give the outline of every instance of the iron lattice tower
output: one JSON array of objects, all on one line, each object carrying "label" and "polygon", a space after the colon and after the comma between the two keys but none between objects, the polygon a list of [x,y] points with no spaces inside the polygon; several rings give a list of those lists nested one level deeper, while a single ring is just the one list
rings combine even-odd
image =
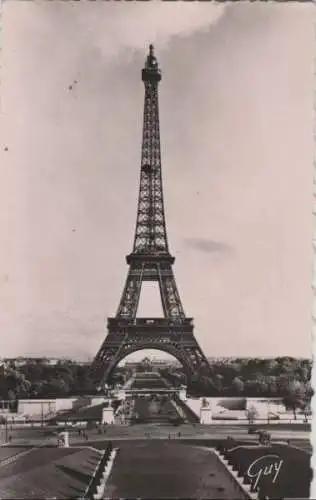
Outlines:
[{"label": "iron lattice tower", "polygon": [[[210,367],[193,333],[193,319],[185,316],[172,268],[175,259],[169,252],[165,219],[162,182],[158,100],[158,85],[161,79],[161,72],[151,44],[142,75],[145,91],[140,183],[136,226],[133,250],[126,258],[129,269],[124,289],[115,318],[108,318],[108,333],[91,366],[93,380],[102,387],[110,378],[112,372],[118,363],[127,355],[141,349],[159,349],[176,357],[184,368],[189,386],[193,381],[206,382],[205,377],[210,377]],[[137,310],[143,281],[158,281],[164,316],[163,318],[137,318]]]}]

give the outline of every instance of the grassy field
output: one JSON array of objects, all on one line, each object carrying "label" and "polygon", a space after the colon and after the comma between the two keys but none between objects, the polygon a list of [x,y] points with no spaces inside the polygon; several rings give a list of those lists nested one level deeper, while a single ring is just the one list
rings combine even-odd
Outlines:
[{"label": "grassy field", "polygon": [[212,452],[198,447],[184,445],[174,441],[142,441],[136,442],[126,441],[119,444],[119,450],[115,460],[113,469],[108,479],[104,495],[105,498],[148,498],[152,499],[177,498],[239,499],[247,497],[236,488],[232,480],[223,466]]},{"label": "grassy field", "polygon": [[[105,449],[110,439],[119,451],[107,485],[106,495],[116,498],[121,497],[166,498],[172,496],[188,498],[238,498],[236,491],[232,492],[230,484],[231,479],[221,470],[215,459],[207,448],[214,448],[230,434],[242,445],[256,444],[256,436],[247,434],[247,429],[240,429],[235,426],[201,426],[184,425],[177,427],[170,425],[139,425],[131,426],[108,426],[106,434],[99,435],[97,430],[88,430],[88,441],[78,436],[78,432],[72,432],[70,438],[71,449],[80,449],[84,446],[90,446],[100,450]],[[38,467],[28,476],[19,476],[22,486],[26,480],[28,485],[34,480],[39,481],[39,469],[45,462],[43,456],[33,461],[34,448],[45,443],[52,446],[57,442],[55,429],[43,429],[16,431],[12,446],[0,447],[0,461],[29,449],[31,454],[22,457],[22,464],[32,463]],[[299,477],[306,477],[306,473],[309,469],[309,454],[301,452],[295,455],[297,459],[295,470],[301,471]],[[12,480],[6,479],[7,497],[0,493],[0,498],[13,498],[16,491],[13,479],[19,475],[19,470],[11,468]],[[60,471],[68,471],[61,481],[58,491],[65,491],[67,474],[76,476],[77,472],[72,472],[72,467],[61,467]],[[50,481],[58,486],[57,469],[54,465]],[[293,440],[293,444],[310,448],[310,443],[306,440]],[[282,446],[283,454],[288,453],[291,448]],[[296,491],[294,482],[283,491],[288,492],[290,487]],[[293,465],[290,465],[290,475],[294,481]],[[48,496],[49,483],[42,491]],[[74,488],[80,488],[76,482]],[[307,483],[304,478],[305,490]]]},{"label": "grassy field", "polygon": [[33,448],[19,449],[9,448],[14,452],[18,451],[20,452],[16,459],[0,467],[0,498],[10,499],[23,498],[33,499],[46,498],[54,498],[58,499],[73,498],[77,498],[83,495],[101,456],[99,451],[88,448],[44,448]]}]

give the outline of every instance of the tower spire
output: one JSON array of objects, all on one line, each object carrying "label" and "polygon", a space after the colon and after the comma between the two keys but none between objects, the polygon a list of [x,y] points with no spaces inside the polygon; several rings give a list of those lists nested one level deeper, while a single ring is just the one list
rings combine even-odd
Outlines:
[{"label": "tower spire", "polygon": [[142,73],[142,78],[145,88],[143,124],[141,162],[140,185],[136,225],[134,242],[132,254],[127,257],[127,263],[130,264],[134,258],[140,254],[145,254],[153,256],[163,255],[170,259],[174,259],[169,255],[165,218],[161,166],[160,134],[159,117],[158,92],[158,84],[161,79],[161,73],[156,56],[154,54],[154,46],[150,44],[148,53]]},{"label": "tower spire", "polygon": [[142,78],[144,82],[146,81],[159,82],[161,79],[161,73],[159,68],[158,61],[154,53],[154,48],[153,44],[149,44],[149,51],[145,62],[145,66],[143,70],[142,71]]},{"label": "tower spire", "polygon": [[147,56],[146,65],[147,68],[158,68],[158,63],[157,59],[154,54],[154,46],[155,45],[151,44],[149,46],[149,52]]}]

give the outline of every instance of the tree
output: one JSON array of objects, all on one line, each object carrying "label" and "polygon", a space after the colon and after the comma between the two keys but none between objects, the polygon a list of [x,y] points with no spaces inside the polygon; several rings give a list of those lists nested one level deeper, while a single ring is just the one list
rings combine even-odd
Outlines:
[{"label": "tree", "polygon": [[267,375],[265,378],[265,382],[267,385],[267,392],[270,397],[276,396],[278,392],[278,384],[277,377],[274,375]]},{"label": "tree", "polygon": [[13,390],[9,389],[7,396],[8,396],[8,400],[10,401],[14,401],[16,398],[16,394]]},{"label": "tree", "polygon": [[32,385],[31,392],[30,390],[31,396],[37,397],[41,397],[43,393],[43,388],[45,384],[46,381],[40,380],[39,381],[35,381]]},{"label": "tree", "polygon": [[266,378],[263,374],[257,372],[255,380],[256,384],[257,394],[260,396],[266,396],[268,393],[269,388],[267,383]]},{"label": "tree", "polygon": [[304,413],[305,422],[308,422],[308,417],[312,415],[311,400],[313,395],[313,391],[310,380],[304,384],[304,390],[303,397],[301,403],[301,408],[303,415]]},{"label": "tree", "polygon": [[294,380],[288,384],[288,386],[286,389],[286,393],[283,400],[285,407],[293,411],[294,420],[298,419],[297,418],[297,410],[306,406],[307,397],[307,393],[306,388],[301,382]]},{"label": "tree", "polygon": [[249,424],[249,425],[254,424],[255,421],[258,416],[258,412],[256,408],[252,405],[246,410],[246,414]]},{"label": "tree", "polygon": [[254,397],[258,395],[258,382],[255,380],[249,379],[251,380],[245,380],[244,387],[244,395],[248,397]]},{"label": "tree", "polygon": [[218,373],[216,373],[214,377],[214,385],[217,391],[217,392],[221,393],[223,390],[223,384],[224,376]]},{"label": "tree", "polygon": [[278,362],[274,359],[267,359],[269,360],[265,360],[265,366],[264,373],[265,373],[269,376],[275,376],[276,371],[277,371],[279,366]]},{"label": "tree", "polygon": [[296,372],[298,379],[304,383],[308,383],[311,377],[311,366],[306,363],[303,362],[300,366],[297,367]]},{"label": "tree", "polygon": [[61,378],[55,378],[47,382],[47,385],[45,389],[46,395],[53,396],[63,396],[67,395],[69,391],[69,387],[65,381]]},{"label": "tree", "polygon": [[232,381],[232,386],[234,390],[235,392],[236,390],[237,395],[239,395],[243,394],[244,390],[244,383],[239,377],[235,377]]},{"label": "tree", "polygon": [[[296,359],[288,357],[281,357],[274,359],[251,358],[219,359],[210,361],[211,376],[208,380],[200,374],[194,382],[192,389],[204,396],[233,396],[241,394],[246,397],[255,397],[259,396],[272,397],[281,396],[294,413],[298,408],[308,412],[311,396],[310,380],[312,363],[311,359]],[[25,359],[22,364],[8,361],[0,368],[0,399],[9,400],[30,397],[63,396],[70,394],[75,396],[86,393],[92,394],[96,389],[95,383],[89,374],[90,367],[86,363],[82,364],[67,360],[62,360],[55,364],[51,364],[45,359],[41,360]],[[183,367],[176,368],[168,366],[159,370],[162,374],[173,386],[178,387],[188,382]],[[114,384],[123,383],[131,374],[130,368],[117,368],[113,380]],[[142,363],[143,370],[148,371],[146,358]]]},{"label": "tree", "polygon": [[312,415],[311,402],[312,401],[304,400],[301,405],[301,409],[304,416],[305,423],[309,422],[308,421],[308,417],[309,417]]}]

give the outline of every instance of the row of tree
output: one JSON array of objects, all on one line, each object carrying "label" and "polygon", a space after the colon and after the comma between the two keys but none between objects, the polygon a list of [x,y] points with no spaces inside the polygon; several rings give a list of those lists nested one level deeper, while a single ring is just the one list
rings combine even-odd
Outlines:
[{"label": "row of tree", "polygon": [[[190,393],[202,396],[217,397],[223,396],[230,397],[251,397],[282,398],[285,407],[293,411],[294,420],[299,409],[306,417],[311,414],[311,400],[313,393],[311,382],[312,361],[307,359],[298,359],[286,357],[273,359],[246,359],[214,360],[210,365],[211,376],[201,377],[188,386]],[[171,383],[176,386],[180,386],[186,383],[187,379],[182,368],[175,368],[167,367],[161,370],[161,374]]]},{"label": "row of tree", "polygon": [[6,400],[13,400],[27,398],[42,398],[63,397],[73,395],[79,395],[95,391],[89,377],[89,366],[69,361],[61,361],[52,366],[44,362],[34,362],[30,361],[20,366],[16,366],[12,363],[6,367],[2,367],[0,375],[0,398]]},{"label": "row of tree", "polygon": [[[211,360],[210,365],[210,373],[205,377],[201,377],[192,384],[192,390],[203,393],[206,396],[228,396],[267,397],[283,397],[287,394],[289,386],[294,383],[302,386],[311,393],[311,386],[310,382],[311,376],[312,361],[307,359],[299,359],[285,357],[276,359],[245,358],[222,360]],[[181,367],[166,367],[160,370],[163,376],[169,380],[173,385],[179,386],[187,383],[186,375]]]},{"label": "row of tree", "polygon": [[[200,395],[211,396],[280,397],[286,397],[291,392],[306,393],[310,399],[312,392],[310,381],[312,364],[311,360],[287,358],[261,359],[257,358],[247,359],[210,360],[211,376],[198,378],[194,383],[189,384],[190,390]],[[24,398],[39,398],[62,397],[73,395],[92,394],[96,389],[89,377],[89,365],[68,361],[60,361],[54,366],[44,362],[35,362],[31,360],[18,367],[13,363],[6,367],[2,366],[0,373],[0,398],[4,400],[14,400]],[[182,368],[168,366],[160,369],[163,376],[171,382],[174,386],[187,385],[188,381]],[[112,384],[122,384],[131,375],[131,371],[123,367],[116,368],[112,380]],[[146,362],[146,372],[150,369]],[[142,362],[138,368],[142,370]]]}]

